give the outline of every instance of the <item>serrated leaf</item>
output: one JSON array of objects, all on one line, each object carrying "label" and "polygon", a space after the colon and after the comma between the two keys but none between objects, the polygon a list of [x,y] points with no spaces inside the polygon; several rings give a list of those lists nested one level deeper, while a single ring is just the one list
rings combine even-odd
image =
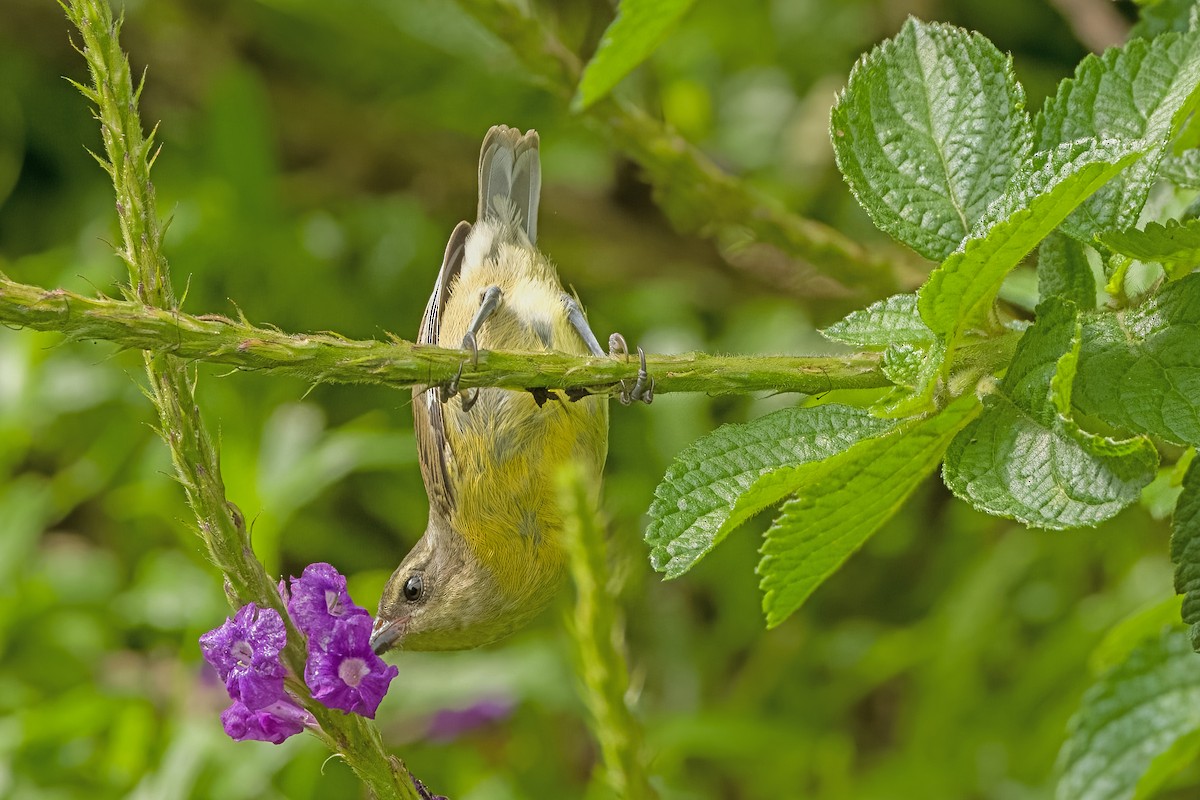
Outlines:
[{"label": "serrated leaf", "polygon": [[874,418],[862,409],[832,404],[808,408],[787,408],[748,423],[726,425],[690,444],[676,458],[656,490],[645,535],[652,566],[672,578],[681,575],[754,513],[788,496],[795,486],[768,480],[772,473],[826,459],[869,437],[883,434],[893,423]]},{"label": "serrated leaf", "polygon": [[1059,301],[1048,301],[1039,306],[1037,322],[1023,335],[999,390],[985,397],[983,414],[956,437],[945,454],[944,480],[955,494],[983,512],[1018,520],[1034,527],[1060,529],[1096,525],[1139,499],[1141,489],[1153,479],[1158,456],[1150,441],[1140,438],[1120,441],[1097,436],[1080,429],[1069,416],[1072,383],[1075,373],[1082,329],[1074,305]]},{"label": "serrated leaf", "polygon": [[1059,756],[1056,797],[1060,800],[1128,800],[1134,796],[1141,778],[1163,757],[1170,758],[1174,743],[1200,729],[1200,664],[1190,646],[1185,632],[1180,627],[1171,627],[1133,650],[1128,659],[1105,674],[1085,692],[1080,708],[1069,725],[1068,737]]},{"label": "serrated leaf", "polygon": [[1200,651],[1200,459],[1194,459],[1184,477],[1182,491],[1177,502],[1172,522],[1171,559],[1175,567],[1174,584],[1176,593],[1184,596],[1182,611],[1182,620],[1191,626],[1190,634],[1193,648]]},{"label": "serrated leaf", "polygon": [[1148,222],[1143,230],[1132,229],[1108,232],[1100,236],[1101,242],[1117,253],[1145,262],[1156,262],[1162,264],[1169,277],[1177,279],[1190,272],[1200,263],[1200,219],[1191,219],[1183,223],[1172,219],[1165,225],[1155,222]]},{"label": "serrated leaf", "polygon": [[990,228],[964,243],[963,249],[952,254],[930,276],[919,292],[919,306],[922,317],[930,328],[947,339],[952,349],[967,328],[981,318],[990,307],[1007,273],[1083,201],[1141,155],[1136,143],[1100,142],[1083,140],[1062,145],[1052,151],[1035,154],[1028,166],[1013,183],[1014,189],[999,200],[988,213]]},{"label": "serrated leaf", "polygon": [[934,415],[902,424],[888,434],[865,440],[822,463],[820,472],[798,491],[796,499],[787,502],[767,533],[758,570],[764,595],[763,605],[768,627],[775,627],[794,612],[806,598],[898,510],[915,488],[935,469],[952,437],[975,416],[979,407],[974,397],[965,395]]},{"label": "serrated leaf", "polygon": [[877,417],[893,419],[898,419],[926,414],[935,409],[934,399],[946,356],[946,346],[940,341],[918,350],[914,355],[917,364],[911,366],[904,382],[896,381],[897,385],[870,407],[870,412]]},{"label": "serrated leaf", "polygon": [[867,308],[855,311],[821,331],[822,335],[831,340],[859,347],[876,348],[899,344],[918,345],[929,345],[937,339],[921,318],[917,305],[917,296],[914,292],[894,295],[871,304]]},{"label": "serrated leaf", "polygon": [[1049,235],[1041,244],[1038,252],[1037,275],[1039,296],[1043,299],[1055,297],[1072,302],[1082,309],[1094,309],[1097,302],[1097,296],[1095,276],[1082,244],[1058,231]]},{"label": "serrated leaf", "polygon": [[912,344],[896,344],[888,347],[884,352],[881,364],[881,370],[890,381],[898,386],[911,390],[916,388],[921,379],[921,367],[926,361],[926,351]]},{"label": "serrated leaf", "polygon": [[595,53],[583,71],[572,106],[576,110],[584,110],[605,96],[627,75],[650,56],[693,5],[694,0],[620,0],[616,17],[604,33]]},{"label": "serrated leaf", "polygon": [[1117,428],[1154,435],[1179,444],[1200,445],[1200,274],[1192,274],[1164,286],[1157,295],[1138,307],[1113,313],[1096,313],[1085,316],[1082,348],[1073,401],[1080,410]]},{"label": "serrated leaf", "polygon": [[982,35],[944,24],[925,23],[910,17],[897,36],[874,49],[857,63],[831,114],[831,132],[837,163],[856,198],[878,227],[932,260],[940,260],[956,249],[991,201],[1001,193],[1030,151],[1031,131],[1023,90],[1013,74],[1011,61]]},{"label": "serrated leaf", "polygon": [[1063,222],[1064,232],[1085,241],[1103,230],[1132,227],[1137,221],[1165,149],[1181,117],[1194,107],[1200,85],[1200,33],[1171,33],[1149,39],[1135,38],[1122,47],[1110,49],[1100,56],[1089,55],[1079,64],[1073,78],[1061,82],[1056,95],[1048,99],[1036,122],[1039,149],[1048,149],[1060,143],[1086,137],[1144,141],[1147,158],[1097,192]]}]

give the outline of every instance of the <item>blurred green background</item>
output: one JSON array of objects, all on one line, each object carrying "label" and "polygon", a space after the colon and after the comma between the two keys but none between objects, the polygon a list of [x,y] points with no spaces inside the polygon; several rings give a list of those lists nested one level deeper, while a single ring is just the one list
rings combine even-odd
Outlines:
[{"label": "blurred green background", "polygon": [[[475,163],[483,131],[500,122],[541,131],[544,152],[541,245],[584,301],[600,337],[615,329],[652,351],[827,353],[815,330],[850,307],[829,283],[780,282],[723,258],[714,243],[671,228],[634,168],[552,96],[525,81],[508,51],[453,4],[429,0],[143,1],[128,3],[124,43],[136,71],[150,67],[141,107],[164,147],[155,169],[159,206],[173,218],[166,241],[175,282],[189,312],[236,314],[291,331],[333,330],[350,337],[414,336],[449,230],[475,210]],[[794,397],[742,398],[666,395],[650,407],[614,408],[605,500],[635,688],[663,795],[670,798],[1049,798],[1056,753],[1089,674],[1089,652],[1114,622],[1171,594],[1166,525],[1137,507],[1097,530],[1044,534],[974,513],[933,481],[786,624],[765,633],[754,570],[764,518],[726,542],[685,578],[666,584],[650,571],[639,533],[655,487],[677,450],[712,428],[797,401]],[[323,798],[360,796],[357,780],[310,736],[276,746],[228,741],[217,719],[225,693],[201,671],[196,638],[229,614],[215,570],[206,562],[145,397],[141,357],[101,344],[64,344],[58,335],[0,329],[0,798]],[[908,12],[980,30],[1013,56],[1033,110],[1087,50],[1088,24],[1130,18],[1131,8],[1098,0],[1071,22],[1042,0],[914,2],[783,0],[729,3],[701,0],[647,66],[623,87],[732,172],[870,246],[885,247],[836,174],[827,135],[828,108],[858,55],[897,30]],[[252,522],[255,548],[270,570],[286,574],[323,560],[349,574],[355,599],[373,609],[385,577],[423,530],[427,507],[416,463],[406,391],[324,385],[200,366],[199,404],[220,445],[227,491]],[[560,605],[523,633],[481,652],[395,655],[401,672],[378,717],[387,740],[430,787],[457,800],[583,796],[597,754],[576,689]],[[111,187],[84,148],[101,149],[96,123],[65,77],[87,80],[61,11],[51,0],[5,0],[0,27],[0,271],[21,282],[116,295],[126,272],[109,245],[117,239]],[[609,0],[540,4],[539,11],[569,46],[587,55],[613,15]],[[444,713],[494,699],[513,704],[508,719],[446,734]]]}]

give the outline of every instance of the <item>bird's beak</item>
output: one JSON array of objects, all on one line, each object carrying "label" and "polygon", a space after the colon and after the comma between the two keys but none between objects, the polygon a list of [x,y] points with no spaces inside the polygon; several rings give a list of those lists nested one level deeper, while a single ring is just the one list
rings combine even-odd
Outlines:
[{"label": "bird's beak", "polygon": [[395,646],[404,633],[407,626],[408,618],[404,617],[393,620],[386,620],[380,617],[375,620],[373,630],[369,642],[372,649],[377,655],[381,655]]}]

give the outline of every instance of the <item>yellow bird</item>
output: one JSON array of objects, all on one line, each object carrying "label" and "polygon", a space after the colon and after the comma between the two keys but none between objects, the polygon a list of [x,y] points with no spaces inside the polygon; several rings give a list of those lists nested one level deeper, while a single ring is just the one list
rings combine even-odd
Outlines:
[{"label": "yellow bird", "polygon": [[[565,559],[560,537],[563,521],[556,499],[556,474],[561,464],[575,461],[597,488],[607,452],[608,424],[607,396],[587,396],[573,401],[555,394],[485,388],[468,395],[457,392],[457,379],[450,386],[413,389],[414,422],[422,474],[431,505],[425,533],[391,576],[384,589],[371,642],[377,654],[398,646],[419,651],[473,648],[500,639],[524,624],[549,602],[562,578]],[[460,222],[451,235],[416,341],[450,348],[546,351],[605,356],[575,298],[563,290],[553,264],[536,249],[540,185],[539,134],[497,125],[488,131],[480,151],[477,223]],[[645,385],[644,360],[638,383],[623,399],[651,400],[653,387]],[[614,334],[610,347],[623,350],[623,340]]]}]

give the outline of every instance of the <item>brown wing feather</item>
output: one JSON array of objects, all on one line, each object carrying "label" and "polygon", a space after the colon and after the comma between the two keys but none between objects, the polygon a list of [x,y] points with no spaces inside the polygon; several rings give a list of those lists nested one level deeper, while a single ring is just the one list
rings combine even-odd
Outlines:
[{"label": "brown wing feather", "polygon": [[[431,513],[448,516],[455,503],[450,482],[446,461],[450,456],[445,435],[443,411],[438,388],[413,388],[414,431],[417,443],[420,467],[431,505]],[[438,344],[441,316],[445,305],[450,285],[461,269],[466,239],[471,230],[471,225],[463,220],[456,226],[448,242],[440,271],[425,311],[417,339],[418,344]]]}]

